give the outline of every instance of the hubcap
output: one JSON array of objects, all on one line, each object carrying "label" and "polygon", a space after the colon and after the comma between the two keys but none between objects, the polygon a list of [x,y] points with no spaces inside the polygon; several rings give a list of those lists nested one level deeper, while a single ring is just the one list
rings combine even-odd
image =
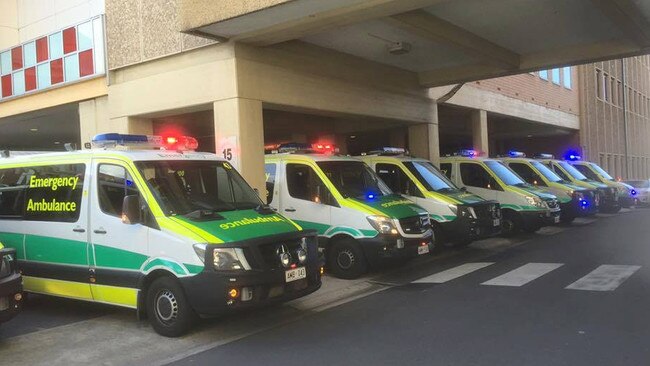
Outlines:
[{"label": "hubcap", "polygon": [[514,222],[510,220],[504,220],[503,223],[503,227],[506,232],[512,232],[514,228]]},{"label": "hubcap", "polygon": [[171,291],[167,290],[162,290],[157,294],[156,299],[156,315],[160,321],[167,324],[171,323],[175,321],[178,315],[178,303],[174,295]]},{"label": "hubcap", "polygon": [[353,253],[349,250],[343,250],[338,253],[337,259],[337,263],[339,267],[345,270],[351,269],[355,261],[355,257]]}]

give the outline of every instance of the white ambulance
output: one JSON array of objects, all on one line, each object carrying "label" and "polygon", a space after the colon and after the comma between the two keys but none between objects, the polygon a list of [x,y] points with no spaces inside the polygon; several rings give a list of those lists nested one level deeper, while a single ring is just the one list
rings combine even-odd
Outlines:
[{"label": "white ambulance", "polygon": [[23,272],[24,291],[116,305],[136,309],[139,316],[146,316],[156,331],[164,336],[178,336],[187,331],[197,317],[214,316],[233,310],[289,300],[309,294],[321,286],[321,265],[315,231],[303,231],[296,223],[269,209],[229,163],[210,153],[194,152],[198,144],[194,138],[105,134],[94,137],[95,149],[0,158],[0,240],[6,247],[15,249],[18,267]]}]

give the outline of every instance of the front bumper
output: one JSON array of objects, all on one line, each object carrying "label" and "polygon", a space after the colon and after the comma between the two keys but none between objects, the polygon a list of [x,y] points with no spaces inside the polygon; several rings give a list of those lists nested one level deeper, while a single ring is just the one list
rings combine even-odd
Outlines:
[{"label": "front bumper", "polygon": [[619,196],[619,202],[621,206],[625,208],[629,208],[636,205],[637,201],[637,198],[630,195],[626,195],[622,196]]},{"label": "front bumper", "polygon": [[22,293],[22,278],[20,273],[13,273],[12,275],[0,279],[0,304],[4,304],[0,310],[0,323],[5,322],[13,318],[20,312],[21,306],[21,302],[15,299],[15,295]]},{"label": "front bumper", "polygon": [[560,215],[561,211],[558,209],[553,211],[546,210],[540,211],[521,211],[519,212],[521,216],[523,226],[527,228],[536,228],[553,225],[559,223]]},{"label": "front bumper", "polygon": [[470,218],[457,217],[456,219],[448,222],[439,223],[445,238],[446,238],[453,242],[461,242],[469,240],[477,240],[497,235],[501,233],[501,217],[488,219],[480,218],[476,219]]},{"label": "front bumper", "polygon": [[564,217],[573,218],[594,215],[598,210],[598,206],[595,201],[586,199],[582,202],[574,197],[571,201],[564,203],[560,203],[561,211],[561,216]]},{"label": "front bumper", "polygon": [[418,247],[423,246],[427,246],[429,252],[433,251],[433,236],[430,229],[422,238],[406,238],[394,235],[381,235],[371,238],[357,239],[362,248],[367,261],[372,266],[397,260],[404,260],[414,258],[424,253]]},{"label": "front bumper", "polygon": [[[206,250],[205,263],[213,263],[213,248],[243,248],[252,269],[245,271],[218,271],[207,265],[203,271],[196,275],[179,279],[190,304],[196,313],[202,316],[215,316],[237,310],[258,307],[271,304],[284,302],[307,295],[321,288],[321,268],[323,264],[318,252],[317,233],[312,230],[308,230],[252,239],[233,243],[214,245],[209,245]],[[307,261],[303,264],[296,264],[296,268],[304,267],[306,274],[305,278],[290,282],[286,282],[285,272],[288,270],[266,256],[262,247],[287,245],[300,240],[307,237]],[[236,289],[239,294],[236,298],[230,297],[228,292],[232,289]]]}]

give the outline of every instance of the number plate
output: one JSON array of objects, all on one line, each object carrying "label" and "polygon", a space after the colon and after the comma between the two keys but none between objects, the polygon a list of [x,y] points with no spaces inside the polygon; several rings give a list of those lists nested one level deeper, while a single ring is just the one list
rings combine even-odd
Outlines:
[{"label": "number plate", "polygon": [[306,268],[304,267],[299,267],[299,268],[288,270],[285,273],[285,279],[287,283],[306,278]]},{"label": "number plate", "polygon": [[0,300],[0,311],[3,311],[8,309],[9,307],[9,298],[7,297],[1,297]]},{"label": "number plate", "polygon": [[429,253],[429,246],[427,245],[423,245],[425,246],[420,245],[419,247],[418,245],[418,255],[421,255]]},{"label": "number plate", "polygon": [[494,219],[493,222],[493,226],[496,226],[494,227],[500,226],[500,219]]},{"label": "number plate", "polygon": [[556,224],[560,222],[560,218],[559,216],[555,216],[554,219],[554,223],[556,223]]}]

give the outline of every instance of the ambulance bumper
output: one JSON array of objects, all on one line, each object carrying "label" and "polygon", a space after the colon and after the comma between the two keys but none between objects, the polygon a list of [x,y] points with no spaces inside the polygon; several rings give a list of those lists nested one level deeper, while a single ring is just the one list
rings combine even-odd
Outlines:
[{"label": "ambulance bumper", "polygon": [[[430,252],[433,250],[433,236],[431,230],[420,238],[403,238],[399,236],[389,235],[379,235],[373,238],[359,239],[358,241],[363,249],[365,257],[371,266],[375,266],[395,261],[411,259]],[[421,249],[418,247],[425,247],[428,249]]]},{"label": "ambulance bumper", "polygon": [[21,302],[16,300],[15,296],[22,293],[22,278],[20,273],[15,273],[7,277],[0,279],[0,323],[5,322],[11,319],[19,313],[21,308]]}]

